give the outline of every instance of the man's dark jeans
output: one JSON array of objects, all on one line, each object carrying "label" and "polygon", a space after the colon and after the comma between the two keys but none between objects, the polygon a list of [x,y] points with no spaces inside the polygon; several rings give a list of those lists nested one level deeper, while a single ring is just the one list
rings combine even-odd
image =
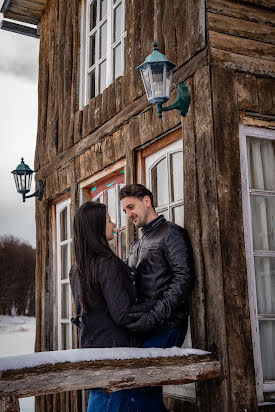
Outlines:
[{"label": "man's dark jeans", "polygon": [[[107,394],[99,390],[91,390],[87,412],[149,412],[168,412],[163,402],[162,387],[144,387],[120,391],[118,391],[111,394]],[[170,328],[165,326],[162,326],[150,333],[150,337],[146,340],[142,346],[144,348],[154,347],[159,348],[169,348],[175,346],[181,347],[184,340],[186,331]]]}]

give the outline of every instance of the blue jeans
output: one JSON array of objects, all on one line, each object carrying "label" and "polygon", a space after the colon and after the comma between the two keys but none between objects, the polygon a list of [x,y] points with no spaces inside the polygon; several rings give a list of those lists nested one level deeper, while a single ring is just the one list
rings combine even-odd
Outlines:
[{"label": "blue jeans", "polygon": [[[92,389],[90,392],[88,407],[87,412],[168,412],[163,402],[162,389],[161,385],[155,387],[145,387],[118,391],[110,394],[106,394],[100,390]],[[165,348],[169,348],[175,346],[181,347],[184,340],[186,331],[182,330],[174,329],[165,326],[161,326],[152,332],[149,338],[144,343],[141,347],[146,348],[152,347]]]}]

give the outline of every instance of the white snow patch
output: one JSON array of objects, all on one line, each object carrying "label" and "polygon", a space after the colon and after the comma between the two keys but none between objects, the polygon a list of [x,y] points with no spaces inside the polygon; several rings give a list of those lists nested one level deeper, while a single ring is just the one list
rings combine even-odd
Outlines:
[{"label": "white snow patch", "polygon": [[141,358],[171,357],[175,356],[202,355],[209,354],[209,352],[192,348],[188,349],[183,349],[176,347],[167,349],[155,348],[97,348],[77,349],[36,353],[25,355],[0,358],[0,371],[36,367],[42,365],[49,364],[53,365],[57,363],[72,362],[106,360],[140,359]]}]

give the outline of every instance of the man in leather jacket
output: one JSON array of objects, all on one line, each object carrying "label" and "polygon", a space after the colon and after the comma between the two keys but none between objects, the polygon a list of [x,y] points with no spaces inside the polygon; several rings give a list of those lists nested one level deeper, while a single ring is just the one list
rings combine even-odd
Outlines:
[{"label": "man in leather jacket", "polygon": [[[132,245],[127,262],[129,266],[137,268],[137,287],[140,304],[136,305],[132,315],[134,322],[126,327],[133,331],[140,332],[150,332],[150,338],[146,342],[146,347],[153,346],[162,347],[181,346],[185,336],[187,328],[189,311],[188,304],[188,298],[193,288],[194,282],[194,269],[192,249],[187,231],[178,225],[167,221],[162,215],[158,215],[154,208],[152,193],[144,185],[133,184],[123,187],[120,191],[120,199],[122,208],[131,222],[138,228],[142,228],[142,238],[138,240]],[[148,310],[144,314],[144,309],[147,304]]]}]

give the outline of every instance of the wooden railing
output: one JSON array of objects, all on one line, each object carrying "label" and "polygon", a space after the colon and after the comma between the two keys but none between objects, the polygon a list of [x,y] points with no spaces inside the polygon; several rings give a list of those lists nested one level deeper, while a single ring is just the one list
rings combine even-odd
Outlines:
[{"label": "wooden railing", "polygon": [[221,362],[208,352],[175,348],[167,349],[117,348],[107,349],[86,349],[49,352],[44,352],[7,358],[0,358],[0,412],[20,411],[18,398],[41,395],[66,391],[94,388],[102,388],[108,391],[138,387],[173,384],[183,384],[210,379],[219,375],[221,370]]}]

